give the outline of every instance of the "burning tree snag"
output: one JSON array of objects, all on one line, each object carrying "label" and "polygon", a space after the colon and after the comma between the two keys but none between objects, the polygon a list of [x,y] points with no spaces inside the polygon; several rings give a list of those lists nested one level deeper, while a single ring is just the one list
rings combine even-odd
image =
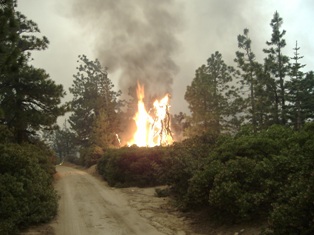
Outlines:
[{"label": "burning tree snag", "polygon": [[165,126],[166,135],[171,137],[172,141],[173,140],[173,136],[170,128],[170,118],[169,107],[171,106],[167,105],[166,106],[166,116],[164,120],[166,125]]},{"label": "burning tree snag", "polygon": [[[168,145],[168,137],[171,137],[171,140],[173,140],[173,136],[170,127],[170,116],[169,111],[170,105],[166,104],[164,105],[159,105],[159,107],[155,107],[154,109],[155,113],[154,123],[152,125],[153,136],[156,137],[158,134],[159,136],[159,144],[160,146],[164,145]],[[154,131],[154,127],[156,126],[158,127],[159,124],[159,128],[158,129],[157,127],[157,131]],[[158,112],[159,110],[159,114]]]},{"label": "burning tree snag", "polygon": [[132,139],[128,141],[128,145],[137,145],[141,147],[145,147],[146,146],[151,147],[159,145],[167,145],[173,143],[173,138],[172,133],[170,128],[169,99],[169,94],[165,95],[161,100],[155,100],[153,107],[147,113],[145,107],[143,100],[144,96],[144,87],[138,84],[137,92],[138,100],[138,110],[134,118],[136,123],[137,129]]}]

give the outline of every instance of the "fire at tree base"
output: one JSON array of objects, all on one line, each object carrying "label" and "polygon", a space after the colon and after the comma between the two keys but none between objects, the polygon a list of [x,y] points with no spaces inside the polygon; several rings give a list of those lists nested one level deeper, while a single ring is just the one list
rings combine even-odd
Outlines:
[{"label": "fire at tree base", "polygon": [[138,84],[137,91],[138,103],[137,107],[138,109],[136,114],[133,118],[136,124],[136,131],[132,139],[128,141],[128,145],[136,145],[140,147],[145,147],[164,146],[169,145],[173,143],[173,136],[171,131],[170,124],[171,123],[169,109],[170,109],[169,100],[169,95],[167,94],[160,100],[155,100],[153,107],[149,112],[147,112],[143,101],[144,97],[144,87]]}]

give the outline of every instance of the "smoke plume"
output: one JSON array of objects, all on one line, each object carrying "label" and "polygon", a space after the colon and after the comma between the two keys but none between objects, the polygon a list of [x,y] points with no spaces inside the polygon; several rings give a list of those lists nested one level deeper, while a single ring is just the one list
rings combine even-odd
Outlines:
[{"label": "smoke plume", "polygon": [[180,6],[173,0],[160,0],[156,1],[144,0],[134,0],[130,1],[126,0],[76,0],[72,9],[72,13],[86,33],[93,35],[95,48],[94,49],[96,56],[100,61],[102,65],[108,68],[109,73],[119,74],[119,79],[118,84],[124,95],[128,93],[130,88],[135,88],[138,81],[145,86],[145,93],[149,96],[160,96],[171,91],[174,76],[178,71],[178,67],[172,58],[179,48],[178,42],[176,38],[176,34],[181,28]]}]

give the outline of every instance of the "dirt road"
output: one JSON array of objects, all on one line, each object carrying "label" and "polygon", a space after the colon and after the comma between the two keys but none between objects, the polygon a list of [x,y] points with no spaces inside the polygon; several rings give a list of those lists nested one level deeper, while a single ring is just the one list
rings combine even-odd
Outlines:
[{"label": "dirt road", "polygon": [[203,219],[197,220],[188,218],[181,212],[171,205],[169,198],[160,198],[155,196],[155,188],[139,188],[135,187],[127,188],[112,188],[107,185],[95,171],[95,166],[88,169],[82,170],[76,169],[75,167],[57,166],[57,170],[55,187],[60,196],[58,216],[52,222],[31,228],[21,233],[20,235],[129,235],[157,235],[161,234],[165,235],[233,235],[237,234],[246,235],[255,235],[260,233],[260,227],[253,225],[244,226],[240,225],[230,226],[216,226]]},{"label": "dirt road", "polygon": [[60,178],[55,186],[61,197],[59,203],[59,210],[57,218],[51,225],[54,229],[54,233],[58,235],[95,235],[99,234],[103,235],[122,234],[120,235],[141,234],[154,235],[165,234],[158,231],[156,228],[149,224],[148,220],[140,216],[137,211],[130,207],[127,200],[119,193],[94,177],[84,171],[64,166],[58,166],[57,170]]}]

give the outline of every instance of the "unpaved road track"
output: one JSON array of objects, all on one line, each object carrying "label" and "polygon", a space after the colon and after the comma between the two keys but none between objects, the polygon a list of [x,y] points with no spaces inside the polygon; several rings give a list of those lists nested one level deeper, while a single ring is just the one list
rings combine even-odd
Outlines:
[{"label": "unpaved road track", "polygon": [[83,171],[71,167],[61,166],[57,166],[57,170],[55,187],[60,197],[58,215],[50,223],[40,226],[34,227],[22,232],[21,235],[99,235],[160,235],[231,235],[237,234],[246,235],[255,235],[260,234],[262,226],[258,225],[246,226],[241,225],[229,226],[222,226],[210,224],[209,221],[201,217],[199,221],[195,219],[191,220],[187,218],[179,211],[169,204],[169,200],[163,198],[155,197],[155,188],[139,188],[135,187],[120,189],[109,187],[104,181],[99,179],[94,167],[88,169]]},{"label": "unpaved road track", "polygon": [[137,211],[131,208],[128,204],[127,200],[120,194],[105,184],[89,174],[80,170],[64,166],[57,166],[57,170],[60,177],[56,184],[56,188],[60,196],[58,217],[51,225],[56,235],[128,235],[137,234],[154,235],[165,234],[160,232],[154,227],[148,223],[148,220],[140,216]]}]

